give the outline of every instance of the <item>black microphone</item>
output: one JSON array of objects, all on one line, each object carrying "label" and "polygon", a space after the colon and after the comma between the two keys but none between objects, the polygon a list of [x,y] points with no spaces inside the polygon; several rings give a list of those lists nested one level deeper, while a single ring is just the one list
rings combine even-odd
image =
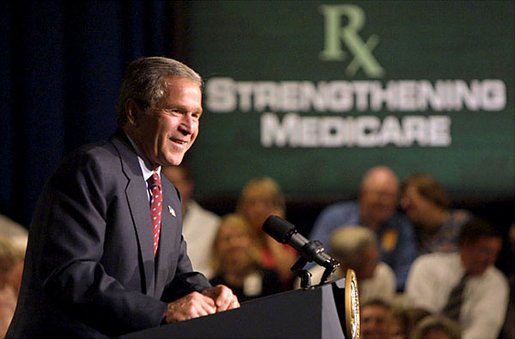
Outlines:
[{"label": "black microphone", "polygon": [[294,225],[283,219],[274,215],[272,215],[267,218],[262,227],[263,231],[280,243],[288,244],[295,249],[308,261],[314,261],[318,264],[327,268],[333,269],[340,264],[337,261],[325,253],[321,242],[317,240],[313,241],[308,240],[300,234],[298,232]]}]

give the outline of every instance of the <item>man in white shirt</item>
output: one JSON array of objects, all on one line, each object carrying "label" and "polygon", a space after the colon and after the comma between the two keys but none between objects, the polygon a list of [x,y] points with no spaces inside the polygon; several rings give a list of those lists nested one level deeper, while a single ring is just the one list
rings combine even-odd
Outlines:
[{"label": "man in white shirt", "polygon": [[434,253],[420,256],[413,264],[407,280],[407,287],[405,293],[405,307],[419,307],[435,313],[444,313],[452,290],[459,284],[465,273],[469,276],[464,289],[458,320],[462,329],[462,338],[467,339],[496,339],[504,321],[508,302],[509,292],[507,278],[494,265],[502,246],[502,239],[495,229],[483,220],[473,219],[464,225],[460,235],[458,253]]}]

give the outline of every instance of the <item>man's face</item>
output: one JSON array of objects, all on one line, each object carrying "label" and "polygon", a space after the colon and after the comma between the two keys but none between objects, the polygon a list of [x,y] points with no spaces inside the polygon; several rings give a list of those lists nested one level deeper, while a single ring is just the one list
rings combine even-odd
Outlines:
[{"label": "man's face", "polygon": [[466,242],[460,246],[460,251],[463,264],[465,269],[469,274],[476,275],[480,275],[484,273],[488,267],[494,265],[502,246],[502,240],[497,237],[480,237],[475,243],[468,243]]},{"label": "man's face", "polygon": [[202,97],[200,88],[198,83],[189,79],[173,77],[165,77],[165,92],[162,98],[152,107],[148,107],[137,115],[129,114],[129,121],[124,128],[154,167],[161,166],[179,165],[185,153],[193,144],[197,137],[199,130],[199,120],[202,113],[201,101]]},{"label": "man's face", "polygon": [[394,215],[397,206],[399,191],[397,183],[385,176],[383,177],[377,177],[374,181],[362,188],[360,198],[360,210],[363,219],[368,222],[381,224]]},{"label": "man's face", "polygon": [[363,307],[361,313],[361,337],[364,339],[380,339],[387,338],[389,334],[389,323],[390,319],[389,314],[390,311],[386,308],[380,305],[368,305]]}]

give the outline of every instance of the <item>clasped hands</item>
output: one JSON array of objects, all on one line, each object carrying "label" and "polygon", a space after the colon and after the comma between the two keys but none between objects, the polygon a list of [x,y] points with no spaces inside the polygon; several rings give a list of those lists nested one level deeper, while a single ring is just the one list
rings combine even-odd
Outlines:
[{"label": "clasped hands", "polygon": [[228,287],[222,285],[218,285],[200,292],[193,292],[175,301],[168,304],[167,310],[165,315],[165,319],[167,323],[191,319],[224,311],[237,308],[240,306],[237,298]]}]

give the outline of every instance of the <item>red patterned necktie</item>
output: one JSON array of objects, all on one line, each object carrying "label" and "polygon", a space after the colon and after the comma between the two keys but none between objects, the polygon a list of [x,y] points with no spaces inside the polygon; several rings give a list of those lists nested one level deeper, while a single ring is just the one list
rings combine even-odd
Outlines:
[{"label": "red patterned necktie", "polygon": [[148,184],[151,192],[150,207],[151,221],[152,219],[153,234],[154,256],[156,255],[159,243],[159,239],[161,226],[162,198],[162,194],[160,176],[154,171],[152,175],[148,180]]}]

